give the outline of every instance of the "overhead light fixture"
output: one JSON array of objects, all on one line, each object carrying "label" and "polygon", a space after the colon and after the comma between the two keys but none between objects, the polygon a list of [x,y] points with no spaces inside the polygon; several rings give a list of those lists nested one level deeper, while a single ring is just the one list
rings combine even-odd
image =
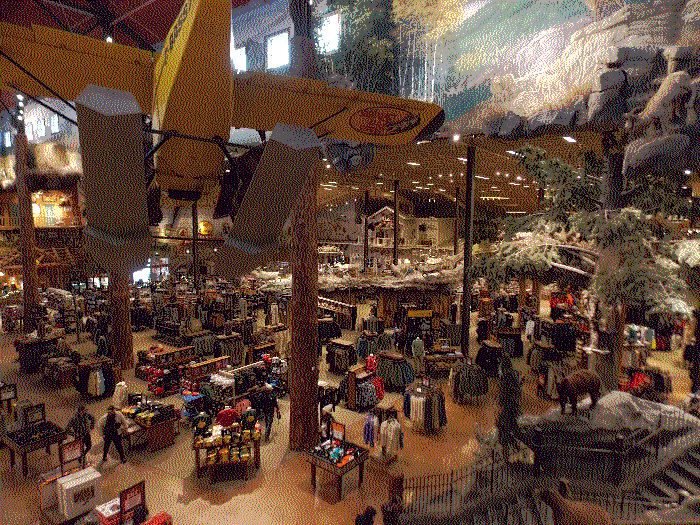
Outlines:
[{"label": "overhead light fixture", "polygon": [[377,185],[383,185],[384,183],[380,181],[376,182]]},{"label": "overhead light fixture", "polygon": [[228,168],[224,171],[227,173],[230,173],[231,170]]},{"label": "overhead light fixture", "polygon": [[453,137],[453,141],[456,142],[460,140],[460,135],[458,134],[454,134]]},{"label": "overhead light fixture", "polygon": [[23,120],[23,116],[21,114],[17,116],[17,120],[21,121]]},{"label": "overhead light fixture", "polygon": [[419,184],[419,181],[412,181],[413,184]]},{"label": "overhead light fixture", "polygon": [[416,162],[412,161],[408,161],[407,164],[413,166],[420,166],[420,164]]},{"label": "overhead light fixture", "polygon": [[458,157],[458,160],[463,162],[467,162],[469,160],[467,159],[462,157]]},{"label": "overhead light fixture", "polygon": [[217,252],[218,250],[217,246],[216,248],[215,246],[213,249],[214,252]]},{"label": "overhead light fixture", "polygon": [[577,141],[576,139],[570,136],[563,136],[563,140],[570,143],[576,143]]},{"label": "overhead light fixture", "polygon": [[529,185],[523,185],[523,188],[528,188],[531,186]]},{"label": "overhead light fixture", "polygon": [[508,150],[505,152],[512,155],[516,155],[516,152],[513,150]]},{"label": "overhead light fixture", "polygon": [[330,184],[337,185],[337,182],[335,181],[329,181],[328,183]]},{"label": "overhead light fixture", "polygon": [[17,94],[16,96],[19,101],[23,101],[24,100],[24,96],[21,94]]},{"label": "overhead light fixture", "polygon": [[476,175],[475,178],[483,180],[490,180],[490,178],[488,177],[480,176]]},{"label": "overhead light fixture", "polygon": [[520,183],[514,182],[510,182],[508,183],[509,185],[520,186]]},{"label": "overhead light fixture", "polygon": [[681,187],[681,189],[686,190],[688,189],[688,186],[685,186],[685,185]]},{"label": "overhead light fixture", "polygon": [[336,187],[323,186],[324,189],[329,191],[333,191],[335,188]]},{"label": "overhead light fixture", "polygon": [[440,178],[442,178],[442,174],[441,173],[437,176]]},{"label": "overhead light fixture", "polygon": [[460,173],[460,177],[464,177],[464,173],[462,173],[464,172]]},{"label": "overhead light fixture", "polygon": [[359,187],[353,186],[350,188],[354,190],[359,190]]},{"label": "overhead light fixture", "polygon": [[418,145],[427,143],[430,141],[426,140],[422,140],[417,142]]},{"label": "overhead light fixture", "polygon": [[447,191],[446,190],[442,188],[438,188],[438,191],[443,192]]},{"label": "overhead light fixture", "polygon": [[429,180],[432,180],[432,176],[429,176]]},{"label": "overhead light fixture", "polygon": [[499,172],[498,170],[496,173],[497,176],[500,176],[501,174],[500,170]]},{"label": "overhead light fixture", "polygon": [[331,165],[330,164],[326,164],[326,168],[329,169],[330,169]]},{"label": "overhead light fixture", "polygon": [[690,175],[692,174],[692,170],[690,170],[686,169],[685,171],[684,169],[684,174],[686,175]]},{"label": "overhead light fixture", "polygon": [[434,183],[427,183],[427,186],[434,186]]},{"label": "overhead light fixture", "polygon": [[516,180],[521,181],[522,181],[522,177],[521,176],[517,176],[516,179]]},{"label": "overhead light fixture", "polygon": [[22,101],[18,101],[18,106],[21,108],[25,107],[24,106],[24,102]]},{"label": "overhead light fixture", "polygon": [[111,35],[107,35],[105,38],[105,41],[108,43],[113,43],[113,39]]},{"label": "overhead light fixture", "polygon": [[498,187],[496,186],[491,186],[491,189],[498,189]]},{"label": "overhead light fixture", "polygon": [[509,177],[509,173],[505,173],[504,177],[505,176],[507,179]]},{"label": "overhead light fixture", "polygon": [[521,211],[506,211],[506,214],[523,214],[527,212]]}]

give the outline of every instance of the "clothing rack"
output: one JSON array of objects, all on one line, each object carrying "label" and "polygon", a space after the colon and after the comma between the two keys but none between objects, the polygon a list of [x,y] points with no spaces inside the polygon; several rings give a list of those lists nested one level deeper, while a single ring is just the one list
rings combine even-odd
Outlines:
[{"label": "clothing rack", "polygon": [[430,385],[426,385],[421,381],[416,381],[407,387],[404,393],[404,415],[413,422],[415,429],[422,432],[429,433],[438,431],[447,424],[444,393],[441,390]]},{"label": "clothing rack", "polygon": [[488,378],[486,373],[482,368],[475,364],[470,360],[457,362],[450,374],[451,389],[454,401],[460,404],[470,404],[484,401],[489,389]]}]

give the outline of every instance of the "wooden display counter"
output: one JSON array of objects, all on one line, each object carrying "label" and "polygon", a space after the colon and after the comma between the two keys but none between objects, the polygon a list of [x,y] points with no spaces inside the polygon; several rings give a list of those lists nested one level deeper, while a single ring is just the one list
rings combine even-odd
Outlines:
[{"label": "wooden display counter", "polygon": [[127,429],[126,439],[128,444],[128,449],[131,450],[137,447],[146,445],[148,452],[154,452],[170,446],[174,445],[176,432],[177,419],[170,419],[148,426],[144,425],[137,421]]},{"label": "wooden display counter", "polygon": [[43,354],[48,353],[54,350],[59,339],[65,335],[62,331],[57,331],[41,339],[32,339],[25,337],[16,339],[14,343],[15,348],[19,355],[20,369],[23,373],[33,373],[39,371],[41,362],[41,358]]},{"label": "wooden display counter", "polygon": [[202,378],[216,372],[229,364],[230,360],[230,356],[222,356],[220,357],[211,359],[198,363],[190,364],[183,366],[183,378],[192,381],[197,381]]},{"label": "wooden display counter", "polygon": [[337,338],[331,340],[326,349],[327,353],[327,360],[330,373],[342,374],[346,372],[351,366],[355,365],[357,360],[355,346],[354,342],[341,338]]},{"label": "wooden display counter", "polygon": [[426,376],[431,377],[434,371],[440,368],[449,368],[454,362],[465,359],[459,347],[452,347],[446,352],[437,352],[424,356],[425,364],[425,368]]},{"label": "wooden display counter", "polygon": [[369,457],[369,450],[353,444],[360,452],[358,457],[341,467],[326,459],[311,452],[305,452],[304,457],[311,467],[311,481],[315,492],[316,488],[316,467],[321,468],[336,477],[336,482],[338,501],[342,500],[342,479],[344,475],[358,467],[359,469],[359,478],[358,487],[362,486],[364,475],[364,463]]}]

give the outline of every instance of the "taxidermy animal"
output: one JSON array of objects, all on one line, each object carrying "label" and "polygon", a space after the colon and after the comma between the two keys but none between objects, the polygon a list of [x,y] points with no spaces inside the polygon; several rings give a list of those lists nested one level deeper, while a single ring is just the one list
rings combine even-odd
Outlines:
[{"label": "taxidermy animal", "polygon": [[[626,119],[625,130],[645,131],[649,126],[658,122],[664,135],[672,133],[671,121],[681,108],[681,98],[688,93],[696,93],[698,84],[691,84],[690,75],[685,71],[677,71],[666,76],[656,92],[647,103],[642,111],[638,113],[629,113],[625,114]],[[692,100],[695,95],[691,95]]]},{"label": "taxidermy animal", "polygon": [[561,407],[561,413],[565,414],[566,403],[570,401],[572,408],[572,413],[576,415],[577,409],[578,396],[587,393],[591,396],[591,409],[594,408],[600,396],[601,380],[599,376],[595,373],[587,370],[579,370],[564,377],[560,374],[556,374],[555,381]]},{"label": "taxidermy animal", "polygon": [[568,480],[561,478],[558,491],[552,488],[537,492],[539,498],[553,509],[553,521],[555,525],[611,525],[612,522],[610,517],[604,509],[593,503],[585,501],[576,501],[569,499]]}]

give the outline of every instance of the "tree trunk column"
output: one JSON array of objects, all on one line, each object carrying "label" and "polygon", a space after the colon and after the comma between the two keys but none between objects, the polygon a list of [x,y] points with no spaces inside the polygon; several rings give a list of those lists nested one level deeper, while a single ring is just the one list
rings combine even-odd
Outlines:
[{"label": "tree trunk column", "polygon": [[196,200],[192,203],[191,213],[192,219],[192,254],[193,264],[192,268],[193,274],[193,282],[196,296],[199,296],[199,273],[198,242],[199,238],[198,203]]},{"label": "tree trunk column", "polygon": [[474,198],[473,191],[473,174],[475,162],[475,146],[469,146],[467,150],[467,163],[465,173],[466,181],[465,196],[465,231],[464,257],[463,264],[464,271],[463,278],[462,311],[462,322],[460,342],[461,350],[465,357],[469,357],[470,337],[471,310],[472,274],[472,246]]},{"label": "tree trunk column", "polygon": [[121,365],[121,369],[129,369],[134,367],[133,340],[130,318],[130,307],[129,278],[122,274],[112,272],[109,276],[109,284],[108,288],[112,321],[113,349],[113,357],[116,363]]},{"label": "tree trunk column", "polygon": [[363,226],[363,272],[366,274],[368,270],[368,224],[369,192],[370,191],[366,190],[364,196],[364,200],[363,213],[364,217]]},{"label": "tree trunk column", "polygon": [[398,189],[399,183],[396,179],[393,184],[394,196],[394,210],[393,231],[394,235],[393,244],[393,264],[396,265],[398,264],[398,247],[399,225],[399,216],[398,193]]},{"label": "tree trunk column", "polygon": [[304,188],[299,196],[293,218],[291,259],[292,273],[292,295],[290,304],[291,336],[291,357],[289,365],[290,399],[290,449],[297,451],[308,449],[315,444],[318,431],[317,395],[318,380],[318,262],[317,241],[318,237],[317,214],[317,183],[315,169],[312,169]]},{"label": "tree trunk column", "polygon": [[458,251],[459,229],[460,208],[459,203],[460,193],[460,189],[458,186],[455,191],[455,221],[454,225],[453,248],[453,254],[456,255]]},{"label": "tree trunk column", "polygon": [[23,126],[21,126],[15,140],[15,170],[18,201],[18,208],[20,219],[20,243],[23,274],[23,326],[25,333],[33,332],[37,327],[39,305],[36,240],[31,195],[28,184],[29,174],[27,161],[28,149],[27,141]]}]

